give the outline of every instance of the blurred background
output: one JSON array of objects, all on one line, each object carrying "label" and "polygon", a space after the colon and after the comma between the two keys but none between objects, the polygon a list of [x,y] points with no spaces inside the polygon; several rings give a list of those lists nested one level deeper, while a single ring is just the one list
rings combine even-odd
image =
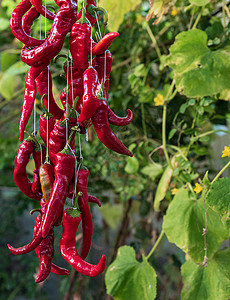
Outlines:
[{"label": "blurred background", "polygon": [[[102,253],[106,253],[108,265],[114,260],[119,247],[123,245],[132,245],[140,258],[143,252],[148,253],[161,230],[162,218],[167,207],[172,198],[172,190],[176,185],[176,181],[167,182],[167,175],[164,183],[167,187],[158,213],[153,210],[153,202],[165,161],[161,145],[162,106],[156,105],[154,98],[160,95],[165,97],[172,78],[171,70],[164,66],[164,60],[178,33],[187,30],[192,17],[196,12],[196,8],[192,7],[185,12],[184,7],[190,5],[189,1],[167,1],[171,3],[166,8],[165,15],[158,24],[151,24],[155,20],[145,21],[150,7],[149,1],[117,0],[115,8],[112,0],[103,1],[99,5],[107,8],[110,15],[108,31],[119,31],[120,36],[115,40],[110,48],[113,58],[113,64],[110,81],[109,106],[120,116],[125,116],[127,108],[133,110],[134,118],[131,124],[125,127],[112,127],[115,133],[134,154],[134,158],[127,158],[110,151],[99,142],[93,129],[89,129],[88,142],[83,134],[81,139],[84,164],[90,171],[88,191],[102,201],[101,209],[91,204],[94,226],[92,249],[87,259],[90,263],[97,263]],[[2,0],[0,10],[0,220],[0,299],[8,300],[45,299],[112,299],[107,296],[104,281],[104,274],[94,278],[89,278],[71,270],[71,276],[61,277],[52,274],[44,283],[34,284],[34,277],[39,267],[39,261],[34,252],[21,256],[13,256],[6,247],[7,242],[17,247],[30,242],[35,216],[28,215],[31,209],[38,207],[38,203],[22,194],[13,181],[14,158],[20,145],[18,137],[18,127],[23,99],[25,80],[28,69],[20,60],[21,43],[14,38],[9,27],[9,21],[13,10],[20,1]],[[191,146],[188,165],[179,163],[179,173],[187,176],[190,167],[190,176],[184,180],[192,181],[203,176],[208,168],[211,177],[221,169],[225,161],[220,158],[224,146],[229,144],[228,135],[222,131],[229,131],[229,102],[209,97],[191,101],[178,93],[168,106],[167,125],[167,136],[170,143],[182,147],[188,145],[190,136],[198,129],[201,133],[212,129],[221,131],[201,138]],[[179,299],[182,286],[180,267],[185,261],[183,252],[174,245],[169,244],[165,236],[160,248],[150,260],[151,265],[155,268],[158,278],[158,299]],[[206,31],[210,46],[219,44],[223,36],[223,28],[218,4],[222,1],[211,1],[202,14],[198,27]],[[60,105],[59,98],[66,83],[62,66],[63,62],[59,60],[57,64],[52,63],[50,67],[52,72],[54,97]],[[71,269],[61,256],[59,248],[59,243],[62,228],[55,228],[55,252],[54,263]],[[45,25],[44,18],[39,19],[34,22],[32,29],[32,36],[39,38],[40,32],[44,36]],[[37,129],[39,116],[42,112],[39,94],[36,101],[35,125]],[[32,180],[34,166],[32,160],[28,166],[28,174]],[[34,127],[34,115],[27,126],[27,131],[32,132]],[[62,53],[68,53],[68,36]],[[52,24],[48,19],[45,30],[49,31]],[[81,246],[81,235],[80,230],[76,240]],[[102,28],[102,17],[99,15],[99,23]],[[230,29],[227,23],[226,40]],[[197,115],[195,127],[193,123],[195,113]],[[93,37],[98,30],[95,24]],[[51,0],[46,3],[54,5]],[[71,204],[67,199],[67,206]]]}]

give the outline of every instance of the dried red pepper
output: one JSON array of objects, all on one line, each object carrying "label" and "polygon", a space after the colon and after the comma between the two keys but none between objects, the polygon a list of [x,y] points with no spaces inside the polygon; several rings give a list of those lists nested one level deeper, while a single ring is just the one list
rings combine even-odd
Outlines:
[{"label": "dried red pepper", "polygon": [[53,20],[55,16],[55,14],[47,9],[47,7],[44,7],[42,4],[42,0],[30,0],[31,3],[36,9],[40,14],[48,19]]},{"label": "dried red pepper", "polygon": [[[31,27],[33,23],[33,21],[39,17],[40,15],[40,13],[35,9],[37,8],[33,7],[23,16],[22,21],[22,27],[24,31],[27,35],[30,35],[31,33]],[[43,40],[42,40],[43,42],[45,41]]]},{"label": "dried red pepper", "polygon": [[98,55],[100,55],[104,53],[110,46],[115,38],[119,36],[119,33],[117,32],[111,32],[102,37],[102,39],[94,46],[92,50],[92,54],[93,56]]},{"label": "dried red pepper", "polygon": [[80,273],[88,276],[92,277],[96,276],[100,274],[104,271],[106,263],[106,258],[103,254],[101,258],[97,265],[93,265],[86,262],[80,257],[76,249],[76,234],[79,224],[81,220],[81,214],[77,217],[73,217],[68,213],[69,209],[65,209],[63,216],[63,233],[60,242],[60,250],[62,255],[67,262],[76,270]]}]

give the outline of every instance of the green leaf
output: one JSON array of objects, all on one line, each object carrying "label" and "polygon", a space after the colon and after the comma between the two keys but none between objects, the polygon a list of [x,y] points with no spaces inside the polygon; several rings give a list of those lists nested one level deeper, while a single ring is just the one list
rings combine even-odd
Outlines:
[{"label": "green leaf", "polygon": [[155,211],[159,211],[160,209],[160,203],[164,198],[168,190],[171,179],[173,172],[173,171],[169,165],[165,170],[161,178],[157,187],[157,189],[154,201],[154,209]]},{"label": "green leaf", "polygon": [[8,100],[12,99],[13,94],[14,90],[14,80],[16,75],[22,74],[26,73],[29,69],[30,67],[26,65],[22,62],[21,61],[14,64],[9,68],[5,71],[1,79],[0,84],[0,92],[4,98]]},{"label": "green leaf", "polygon": [[107,293],[111,295],[115,300],[125,300],[129,299],[136,300],[150,300],[148,299],[154,300],[156,296],[156,274],[153,268],[150,266],[145,257],[143,257],[143,262],[138,262],[135,257],[135,252],[133,248],[128,246],[124,246],[119,248],[116,259],[109,267],[106,273],[105,278]]},{"label": "green leaf", "polygon": [[211,185],[211,186],[206,199],[209,206],[215,211],[220,214],[222,222],[230,229],[230,178],[221,178],[217,180]]},{"label": "green leaf", "polygon": [[182,267],[183,287],[181,297],[182,300],[225,300],[229,299],[230,295],[230,270],[229,266],[230,258],[230,249],[224,249],[217,252],[214,256],[208,263],[207,267],[200,266],[191,261],[187,261]]},{"label": "green leaf", "polygon": [[210,0],[189,0],[190,3],[198,6],[203,6],[210,2]]},{"label": "green leaf", "polygon": [[123,205],[121,204],[116,204],[112,205],[108,203],[104,204],[103,205],[100,209],[100,211],[102,215],[104,220],[108,226],[115,230],[120,221],[123,210]]},{"label": "green leaf", "polygon": [[167,65],[173,69],[177,90],[181,93],[189,97],[196,97],[211,96],[229,88],[230,74],[230,62],[229,58],[230,52],[230,47],[229,45],[221,49],[211,51],[207,46],[207,34],[201,30],[196,29],[185,32],[183,32],[177,35],[175,43],[170,47],[170,55],[168,56]]},{"label": "green leaf", "polygon": [[123,22],[124,16],[126,13],[135,9],[137,5],[141,4],[141,0],[132,0],[126,1],[120,0],[116,1],[110,0],[100,0],[100,6],[104,8],[108,13],[109,16],[108,27],[110,31],[117,31],[121,23]]},{"label": "green leaf", "polygon": [[[202,199],[198,200],[190,199],[187,189],[181,188],[177,193],[169,206],[163,221],[163,228],[170,242],[174,243],[192,258],[195,262],[200,263],[203,261],[204,255],[204,237],[202,234],[205,227],[205,211],[204,202]],[[208,257],[211,258],[221,245],[223,241],[229,237],[229,233],[221,222],[219,215],[206,205],[207,211],[207,232],[206,236],[207,242],[207,249]]]},{"label": "green leaf", "polygon": [[162,165],[157,163],[153,163],[155,164],[151,164],[144,167],[141,171],[141,173],[148,176],[154,181],[156,177],[162,173],[163,169]]},{"label": "green leaf", "polygon": [[133,174],[137,172],[139,168],[139,162],[134,156],[132,157],[127,157],[127,163],[125,167],[125,172],[129,174]]},{"label": "green leaf", "polygon": [[9,28],[10,27],[9,22],[9,20],[5,18],[1,18],[0,16],[0,32],[5,30]]},{"label": "green leaf", "polygon": [[170,130],[168,138],[169,140],[172,139],[172,138],[175,134],[177,131],[178,130],[174,128]]}]

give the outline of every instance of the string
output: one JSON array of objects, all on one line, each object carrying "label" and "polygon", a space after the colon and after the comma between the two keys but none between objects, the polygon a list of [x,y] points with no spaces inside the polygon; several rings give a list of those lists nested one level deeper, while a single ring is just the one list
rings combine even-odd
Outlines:
[{"label": "string", "polygon": [[92,25],[91,27],[91,39],[90,52],[90,66],[92,66]]},{"label": "string", "polygon": [[46,0],[45,1],[45,39],[46,37]]},{"label": "string", "polygon": [[[68,101],[68,97],[69,93],[68,91],[69,87],[68,83],[69,77],[69,65],[68,56],[67,58],[67,85],[66,100],[66,113],[67,115]],[[66,118],[66,145],[68,145],[68,118]]]},{"label": "string", "polygon": [[[46,128],[47,126],[46,131],[47,131],[46,134],[46,142],[47,146],[46,151],[46,161],[49,161],[49,114],[48,115],[47,113],[46,120]],[[47,67],[48,75],[47,77],[48,81],[47,83],[48,87],[47,99],[48,99],[47,109],[48,113],[49,113],[49,108],[50,110],[49,104],[50,100],[49,93],[50,95],[49,90],[49,67]]]},{"label": "string", "polygon": [[96,11],[95,12],[95,16],[98,28],[100,40],[102,37],[102,36],[99,23],[98,17]]}]

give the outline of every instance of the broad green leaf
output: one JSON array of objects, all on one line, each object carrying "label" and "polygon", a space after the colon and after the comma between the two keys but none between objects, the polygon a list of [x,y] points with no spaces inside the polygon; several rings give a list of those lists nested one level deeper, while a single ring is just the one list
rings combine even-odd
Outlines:
[{"label": "broad green leaf", "polygon": [[9,20],[5,18],[1,18],[0,16],[0,32],[5,30],[10,27],[9,22]]},{"label": "broad green leaf", "polygon": [[194,4],[198,6],[203,6],[210,2],[210,0],[190,0],[188,1],[192,4]]},{"label": "broad green leaf", "polygon": [[111,295],[115,300],[125,300],[129,299],[136,300],[154,300],[156,296],[156,274],[153,268],[150,266],[145,257],[143,257],[143,262],[138,262],[135,257],[135,252],[133,248],[128,246],[124,246],[119,248],[116,259],[109,267],[106,273],[105,278],[107,293]]},{"label": "broad green leaf", "polygon": [[163,169],[162,165],[157,163],[153,163],[155,164],[150,164],[144,167],[141,171],[141,173],[148,176],[154,181],[156,177],[162,173]]},{"label": "broad green leaf", "polygon": [[174,1],[170,0],[149,0],[150,5],[150,9],[146,17],[147,22],[148,21],[155,17],[158,19],[154,22],[154,24],[158,24],[160,21],[163,15],[166,14],[171,7],[170,3],[170,1],[173,6]]},{"label": "broad green leaf", "polygon": [[168,190],[171,179],[173,172],[173,171],[169,165],[165,170],[161,178],[157,187],[157,189],[154,201],[154,209],[155,211],[159,211],[160,205],[160,203],[164,198]]},{"label": "broad green leaf", "polygon": [[226,89],[229,89],[230,73],[230,62],[229,58],[230,52],[230,45],[224,47],[224,48],[212,51],[207,46],[207,34],[201,30],[195,29],[177,34],[175,43],[170,47],[170,55],[168,56],[167,65],[173,69],[177,90],[181,93],[189,97],[195,97],[212,96]]},{"label": "broad green leaf", "polygon": [[17,62],[18,58],[18,55],[16,54],[12,54],[7,52],[9,51],[2,51],[1,54],[1,70],[4,72],[12,65]]},{"label": "broad green leaf", "polygon": [[127,157],[127,163],[125,167],[125,172],[129,174],[133,174],[137,172],[139,167],[139,162],[134,156],[132,157]]},{"label": "broad green leaf", "polygon": [[30,67],[26,65],[22,62],[21,61],[14,64],[4,72],[3,76],[1,77],[0,86],[0,92],[5,99],[9,100],[12,98],[14,90],[14,80],[16,75],[22,74],[26,73],[29,69]]},{"label": "broad green leaf", "polygon": [[210,190],[207,195],[207,202],[210,207],[215,211],[220,214],[222,222],[230,229],[230,178],[221,178],[217,180],[211,185],[211,186]]},{"label": "broad green leaf", "polygon": [[104,204],[103,205],[100,209],[100,211],[102,215],[104,220],[108,226],[115,230],[120,221],[122,215],[123,209],[123,205],[121,204],[116,204],[112,205],[108,203]]},{"label": "broad green leaf", "polygon": [[[193,259],[196,263],[202,263],[204,256],[204,237],[202,234],[205,227],[205,208],[203,199],[195,200],[189,198],[188,190],[181,188],[177,193],[169,206],[163,221],[163,228],[170,242],[174,243]],[[229,233],[221,221],[219,215],[206,205],[207,211],[207,232],[206,236],[208,257],[211,258],[221,245],[223,241],[230,237]]]},{"label": "broad green leaf", "polygon": [[200,266],[189,260],[182,266],[182,270],[183,286],[181,297],[182,300],[228,300],[230,297],[230,270],[229,266],[230,258],[230,249],[224,249],[217,252],[211,260],[208,260],[208,264],[207,267]]},{"label": "broad green leaf", "polygon": [[132,0],[126,1],[120,0],[116,1],[112,0],[100,0],[99,4],[102,7],[107,11],[109,16],[108,27],[110,31],[117,31],[121,23],[123,22],[124,16],[126,13],[135,9],[137,5],[141,4],[141,0]]}]

